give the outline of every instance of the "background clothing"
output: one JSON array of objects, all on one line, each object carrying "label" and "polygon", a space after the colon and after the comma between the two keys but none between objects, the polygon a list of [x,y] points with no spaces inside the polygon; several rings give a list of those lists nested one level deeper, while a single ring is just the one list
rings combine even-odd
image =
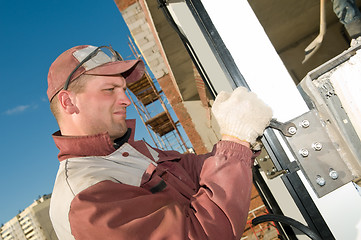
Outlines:
[{"label": "background clothing", "polygon": [[360,20],[361,18],[361,13],[358,8],[355,2],[355,0],[332,0],[333,4],[333,9],[335,13],[339,19],[340,22],[344,24],[348,24],[356,20]]}]

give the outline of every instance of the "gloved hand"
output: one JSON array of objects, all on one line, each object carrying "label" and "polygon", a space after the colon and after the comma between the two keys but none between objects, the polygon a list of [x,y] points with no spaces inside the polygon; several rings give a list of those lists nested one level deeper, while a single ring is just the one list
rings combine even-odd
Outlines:
[{"label": "gloved hand", "polygon": [[220,127],[221,134],[237,138],[240,140],[248,142],[252,145],[254,145],[258,136],[262,135],[264,130],[269,124],[272,117],[272,109],[264,103],[261,99],[259,99],[255,93],[249,91],[243,87],[238,87],[231,93],[225,92],[223,91],[218,94],[212,107],[212,111]]}]

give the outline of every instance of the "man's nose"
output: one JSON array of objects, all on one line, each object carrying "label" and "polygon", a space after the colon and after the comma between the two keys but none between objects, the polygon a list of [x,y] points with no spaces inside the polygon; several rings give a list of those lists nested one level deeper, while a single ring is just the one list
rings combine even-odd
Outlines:
[{"label": "man's nose", "polygon": [[131,101],[127,95],[125,91],[126,90],[121,90],[118,96],[118,102],[119,104],[124,105],[127,107],[130,105],[131,105]]}]

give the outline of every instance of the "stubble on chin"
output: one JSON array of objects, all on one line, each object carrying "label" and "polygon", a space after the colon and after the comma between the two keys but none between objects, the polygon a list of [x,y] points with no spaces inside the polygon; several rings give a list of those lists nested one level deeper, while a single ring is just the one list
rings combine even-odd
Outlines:
[{"label": "stubble on chin", "polygon": [[127,124],[125,122],[116,130],[115,130],[111,133],[109,133],[111,140],[114,141],[115,139],[123,137],[126,133],[128,129]]}]

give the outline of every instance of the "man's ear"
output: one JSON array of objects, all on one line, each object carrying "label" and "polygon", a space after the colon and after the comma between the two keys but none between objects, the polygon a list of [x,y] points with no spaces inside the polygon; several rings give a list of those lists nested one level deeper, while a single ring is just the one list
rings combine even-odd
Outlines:
[{"label": "man's ear", "polygon": [[73,94],[70,92],[66,90],[61,90],[58,95],[58,99],[62,109],[67,113],[69,114],[78,113],[79,111],[75,103]]}]

